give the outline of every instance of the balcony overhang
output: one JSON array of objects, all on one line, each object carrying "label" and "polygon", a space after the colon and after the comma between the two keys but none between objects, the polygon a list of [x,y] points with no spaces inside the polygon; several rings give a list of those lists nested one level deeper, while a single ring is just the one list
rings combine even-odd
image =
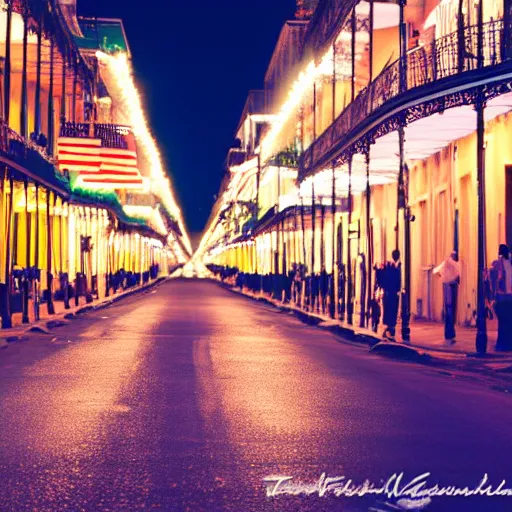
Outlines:
[{"label": "balcony overhang", "polygon": [[[400,123],[411,124],[421,119],[444,113],[454,108],[473,106],[480,95],[490,108],[486,118],[491,119],[509,110],[493,99],[512,91],[512,60],[504,60],[503,23],[500,19],[484,24],[483,34],[485,45],[483,66],[479,68],[475,59],[470,56],[464,56],[462,71],[457,56],[457,47],[453,34],[441,38],[428,46],[420,46],[407,53],[407,90],[401,92],[399,85],[399,65],[397,61],[384,70],[340,115],[335,121],[302,155],[299,178],[301,182],[309,176],[347,161],[350,154],[363,152],[365,147],[372,145],[380,138],[396,130]],[[475,27],[466,27],[466,35],[473,44],[475,37]],[[469,133],[477,127],[471,123]],[[435,59],[428,59],[426,55],[434,55]]]},{"label": "balcony overhang", "polygon": [[[310,176],[332,168],[334,162],[337,168],[347,161],[350,154],[360,152],[365,145],[370,147],[375,159],[369,168],[373,172],[379,170],[376,160],[392,146],[398,151],[397,132],[398,125],[401,121],[406,120],[406,157],[413,160],[426,158],[440,151],[452,142],[470,134],[476,130],[476,117],[474,106],[477,95],[481,89],[486,100],[485,117],[486,122],[512,110],[512,63],[508,62],[484,73],[470,72],[471,76],[459,77],[466,83],[440,84],[421,87],[422,91],[415,90],[402,94],[355,125],[353,130],[349,131],[338,137],[322,141],[325,150],[316,152],[314,145],[304,154],[299,176],[301,182]],[[383,168],[388,169],[391,165],[389,159]]]}]

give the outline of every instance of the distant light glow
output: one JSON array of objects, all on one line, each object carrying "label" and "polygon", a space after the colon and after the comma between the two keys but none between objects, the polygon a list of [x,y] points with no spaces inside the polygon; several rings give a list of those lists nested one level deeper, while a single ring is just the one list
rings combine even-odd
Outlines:
[{"label": "distant light glow", "polygon": [[99,51],[96,54],[101,68],[111,92],[120,103],[127,117],[128,123],[131,127],[138,144],[138,148],[141,149],[150,165],[152,182],[156,183],[152,190],[161,198],[163,203],[177,219],[180,229],[183,234],[183,243],[191,255],[192,250],[189,238],[185,229],[181,212],[174,197],[170,182],[163,168],[161,157],[158,149],[149,129],[139,94],[134,82],[130,62],[126,53],[119,52],[112,56]]}]

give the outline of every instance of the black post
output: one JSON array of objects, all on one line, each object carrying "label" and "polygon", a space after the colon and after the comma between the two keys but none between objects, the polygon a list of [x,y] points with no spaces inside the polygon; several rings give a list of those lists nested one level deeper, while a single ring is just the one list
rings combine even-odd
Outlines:
[{"label": "black post", "polygon": [[257,161],[258,165],[256,179],[256,206],[255,211],[256,211],[255,215],[256,217],[255,221],[259,220],[258,219],[259,213],[259,196],[260,192],[261,170],[261,156],[258,152],[257,159]]},{"label": "black post", "polygon": [[334,319],[336,310],[335,304],[336,298],[335,288],[336,278],[336,271],[335,273],[336,265],[335,261],[336,259],[336,224],[335,220],[336,212],[336,174],[334,162],[333,161],[332,172],[332,191],[331,204],[332,226],[332,276],[330,302],[330,317]]},{"label": "black post", "polygon": [[352,222],[352,165],[353,155],[350,155],[348,163],[348,176],[349,180],[348,187],[348,229],[347,252],[347,303],[346,307],[347,315],[347,323],[352,326],[353,322],[353,293],[352,270],[351,238]]},{"label": "black post", "polygon": [[10,102],[10,89],[11,67],[11,46],[12,12],[12,0],[7,0],[7,9],[6,32],[6,47],[5,51],[4,74],[4,117],[5,121],[9,126]]},{"label": "black post", "polygon": [[[488,344],[485,305],[485,297],[484,274],[486,263],[486,241],[485,186],[485,121],[484,117],[485,101],[482,90],[480,88],[475,106],[477,117],[477,169],[478,223],[478,248],[477,321],[476,350],[478,354],[483,355],[487,352],[487,342]],[[480,0],[478,6],[478,37],[477,41],[478,51],[478,67],[483,68],[483,0]]]},{"label": "black post", "polygon": [[51,203],[51,196],[52,192],[47,188],[46,197],[46,205],[47,237],[47,306],[48,314],[53,315],[55,312],[53,301],[52,292],[52,283],[53,279],[52,270],[52,240],[51,217],[50,213]]},{"label": "black post", "polygon": [[6,255],[4,273],[5,283],[3,297],[3,305],[1,313],[2,321],[2,329],[12,328],[11,309],[11,240],[11,233],[13,209],[13,179],[8,170],[6,169],[3,179],[2,188],[5,184],[5,177],[8,172],[9,174],[9,188],[10,186],[8,208],[6,218],[7,218],[6,241]]},{"label": "black post", "polygon": [[42,49],[42,36],[41,19],[38,24],[37,33],[37,51],[36,74],[35,94],[34,99],[34,133],[38,136],[41,132],[41,71]]},{"label": "black post", "polygon": [[333,58],[332,81],[332,117],[331,121],[333,125],[336,117],[336,57],[336,41],[334,41],[333,44]]},{"label": "black post", "polygon": [[22,323],[29,323],[29,280],[30,258],[30,233],[29,229],[30,225],[30,220],[28,208],[28,204],[29,200],[28,195],[28,181],[25,177],[24,183],[25,207],[26,238],[26,263],[25,274],[23,277],[23,298]]},{"label": "black post", "polygon": [[47,142],[47,151],[49,155],[53,155],[54,135],[54,104],[53,100],[54,82],[54,42],[51,38],[50,47],[50,60],[49,81],[48,104]]},{"label": "black post", "polygon": [[27,80],[27,65],[28,43],[28,9],[26,5],[23,8],[23,46],[21,88],[21,97],[20,120],[20,133],[26,140],[28,137],[28,124],[27,113],[28,109]]},{"label": "black post", "polygon": [[314,310],[315,303],[315,299],[313,291],[314,287],[313,285],[315,272],[315,252],[316,246],[315,242],[316,232],[316,212],[315,195],[314,180],[312,177],[312,204],[311,211],[312,233],[311,258],[311,268],[310,275],[311,279],[310,284],[310,311]]},{"label": "black post", "polygon": [[39,185],[35,182],[35,196],[36,204],[35,227],[35,261],[36,275],[34,279],[34,320],[37,321],[39,320],[39,281],[40,277],[39,268],[39,205]]},{"label": "black post", "polygon": [[372,295],[372,278],[373,256],[372,237],[371,228],[372,230],[371,221],[371,198],[370,175],[370,146],[368,146],[365,153],[366,163],[366,226],[367,248],[367,309],[366,314],[367,325],[370,324],[369,320],[371,315]]},{"label": "black post", "polygon": [[323,197],[320,198],[321,202],[321,232],[320,255],[320,265],[321,271],[325,271],[325,248],[324,244],[325,232],[325,206],[323,203]]},{"label": "black post", "polygon": [[[305,222],[304,201],[301,195],[301,219],[302,241],[303,265],[304,272],[302,273],[301,278],[306,278],[307,256],[306,246],[305,231]],[[302,295],[302,289],[301,291],[301,307],[304,308],[305,296]],[[304,287],[304,281],[301,281],[302,286]]]},{"label": "black post", "polygon": [[[332,170],[332,192],[331,203],[332,225],[332,278],[330,300],[330,317],[334,319],[336,316],[336,304],[335,306],[336,296],[335,286],[336,280],[336,227],[335,223],[336,205],[336,175],[335,164],[333,161]],[[336,116],[336,40],[333,43],[333,61],[332,94],[332,123],[334,124]]]},{"label": "black post", "polygon": [[402,339],[405,343],[410,341],[410,303],[411,281],[411,261],[410,218],[411,216],[410,211],[408,194],[409,188],[409,169],[405,161],[405,150],[404,146],[405,142],[405,128],[403,123],[401,123],[399,129],[400,172],[402,175],[402,195],[404,218],[404,288],[401,301],[402,331]]}]

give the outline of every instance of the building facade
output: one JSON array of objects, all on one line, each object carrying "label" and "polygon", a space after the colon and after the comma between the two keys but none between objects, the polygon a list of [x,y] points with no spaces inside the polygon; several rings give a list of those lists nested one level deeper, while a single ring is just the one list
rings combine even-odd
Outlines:
[{"label": "building facade", "polygon": [[121,20],[81,19],[77,17],[75,1],[69,0],[9,0],[0,2],[0,50],[2,69],[0,84],[0,305],[3,328],[39,319],[41,303],[51,315],[56,310],[107,296],[121,289],[141,284],[168,274],[177,266],[185,262],[191,250],[178,207],[158,154],[158,150],[145,121],[138,92],[131,76],[130,51]]},{"label": "building facade", "polygon": [[[369,327],[375,299],[375,267],[390,260],[392,250],[400,249],[402,280],[400,318],[403,341],[414,339],[414,320],[443,321],[443,294],[441,282],[433,278],[433,269],[453,251],[458,253],[461,269],[457,317],[458,325],[476,326],[477,351],[486,351],[485,270],[496,257],[499,243],[512,244],[512,175],[508,141],[512,128],[512,86],[510,2],[442,0],[399,2],[320,0],[308,21],[299,42],[293,44],[299,58],[285,68],[280,90],[272,92],[279,105],[270,105],[272,118],[258,148],[257,220],[246,244],[253,244],[253,267],[273,282],[266,288],[280,299],[297,301],[299,306],[324,313],[355,326]],[[238,240],[233,246],[228,234],[220,244],[211,237],[207,230],[202,247],[206,261],[218,265],[234,264],[226,255],[240,251]],[[277,61],[284,44],[279,44],[272,60]],[[271,213],[266,211],[272,203],[277,205]],[[284,164],[282,154],[292,155]],[[274,178],[267,178],[272,167]]]}]

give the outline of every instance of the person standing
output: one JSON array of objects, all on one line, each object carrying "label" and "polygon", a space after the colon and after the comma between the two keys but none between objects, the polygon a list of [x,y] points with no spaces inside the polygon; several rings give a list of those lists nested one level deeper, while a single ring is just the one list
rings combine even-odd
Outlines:
[{"label": "person standing", "polygon": [[512,265],[509,248],[506,245],[500,244],[498,254],[498,259],[493,262],[490,271],[490,281],[492,297],[494,300],[494,307],[498,321],[498,336],[496,346],[496,351],[508,351],[512,350]]},{"label": "person standing", "polygon": [[384,338],[390,341],[395,341],[396,326],[397,322],[399,305],[399,298],[401,287],[401,274],[400,251],[395,249],[392,253],[392,262],[387,262],[382,272],[382,287],[384,292],[383,297],[383,322],[386,328],[383,334]]},{"label": "person standing", "polygon": [[455,326],[457,311],[458,288],[460,281],[460,266],[457,254],[454,250],[442,263],[433,270],[433,274],[441,276],[443,287],[443,294],[444,316],[445,326],[444,333],[445,341],[451,344],[455,343],[456,332],[455,331]]}]

